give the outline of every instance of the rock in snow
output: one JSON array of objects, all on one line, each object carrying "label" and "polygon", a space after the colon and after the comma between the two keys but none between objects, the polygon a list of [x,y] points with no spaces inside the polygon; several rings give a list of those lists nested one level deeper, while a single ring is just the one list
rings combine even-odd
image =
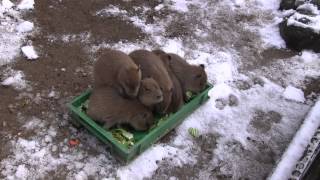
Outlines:
[{"label": "rock in snow", "polygon": [[24,55],[29,59],[37,59],[39,57],[33,47],[34,46],[25,46],[21,48]]}]

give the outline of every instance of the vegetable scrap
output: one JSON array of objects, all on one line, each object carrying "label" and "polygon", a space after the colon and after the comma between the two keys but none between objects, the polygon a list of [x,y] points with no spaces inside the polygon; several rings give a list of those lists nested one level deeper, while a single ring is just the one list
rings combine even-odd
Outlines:
[{"label": "vegetable scrap", "polygon": [[116,128],[118,129],[112,129],[111,132],[114,138],[120,143],[124,145],[128,148],[132,147],[134,144],[135,143],[133,134],[121,128]]},{"label": "vegetable scrap", "polygon": [[191,136],[195,138],[198,137],[199,137],[199,133],[198,129],[194,128],[189,128],[188,131]]}]

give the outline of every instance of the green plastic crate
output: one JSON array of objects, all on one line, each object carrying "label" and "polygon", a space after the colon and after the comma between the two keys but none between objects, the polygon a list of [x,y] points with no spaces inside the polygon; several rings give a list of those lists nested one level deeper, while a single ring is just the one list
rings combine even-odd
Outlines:
[{"label": "green plastic crate", "polygon": [[71,111],[74,123],[77,123],[82,125],[103,142],[107,145],[113,154],[121,160],[125,162],[129,162],[144,151],[154,143],[173,129],[183,121],[183,120],[203,103],[209,99],[208,92],[212,87],[212,85],[208,84],[205,90],[195,96],[187,103],[177,112],[171,115],[164,121],[156,127],[150,130],[146,131],[138,131],[130,132],[134,134],[135,143],[132,147],[128,148],[124,145],[120,143],[115,139],[110,131],[104,129],[89,117],[81,110],[81,106],[88,100],[92,90],[89,90],[77,97],[68,105]]}]

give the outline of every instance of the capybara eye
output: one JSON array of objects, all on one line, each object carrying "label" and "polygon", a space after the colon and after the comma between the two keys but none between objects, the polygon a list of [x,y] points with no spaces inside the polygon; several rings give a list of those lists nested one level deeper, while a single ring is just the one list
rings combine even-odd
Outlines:
[{"label": "capybara eye", "polygon": [[196,78],[201,78],[201,76],[203,75],[200,74],[196,75]]}]

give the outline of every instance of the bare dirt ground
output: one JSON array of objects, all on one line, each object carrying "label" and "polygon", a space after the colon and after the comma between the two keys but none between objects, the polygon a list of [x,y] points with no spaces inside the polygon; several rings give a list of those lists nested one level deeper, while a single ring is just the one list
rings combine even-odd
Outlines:
[{"label": "bare dirt ground", "polygon": [[[92,66],[95,54],[87,50],[88,46],[98,45],[103,42],[114,43],[121,41],[136,42],[145,40],[149,36],[130,21],[115,16],[106,18],[93,16],[98,10],[109,5],[116,5],[128,11],[131,15],[138,14],[140,10],[133,10],[133,6],[143,6],[153,8],[161,2],[139,0],[127,2],[115,0],[98,0],[86,1],[70,0],[66,1],[38,0],[35,4],[35,11],[24,14],[25,19],[33,21],[37,28],[35,33],[27,38],[32,41],[33,45],[40,54],[40,58],[34,61],[26,61],[22,55],[17,58],[14,63],[0,67],[0,72],[9,67],[13,69],[23,71],[26,76],[25,78],[32,88],[22,93],[11,87],[0,86],[0,111],[2,122],[0,126],[1,143],[0,160],[12,155],[13,146],[10,142],[13,137],[27,139],[41,133],[39,129],[28,131],[23,127],[30,118],[39,118],[44,130],[49,129],[52,125],[56,130],[57,134],[52,141],[59,148],[52,154],[58,158],[60,152],[67,152],[74,155],[79,151],[85,151],[90,155],[107,154],[108,166],[112,165],[105,174],[114,176],[118,167],[122,165],[109,155],[108,151],[84,129],[76,129],[72,127],[68,110],[66,105],[73,98],[91,86],[92,78]],[[213,133],[201,136],[197,140],[197,147],[193,150],[197,157],[198,164],[171,168],[166,168],[170,158],[158,163],[159,167],[150,179],[167,179],[173,176],[180,179],[204,179],[208,178],[233,179],[233,174],[223,174],[218,167],[213,168],[208,161],[213,155],[212,150],[216,148],[216,140],[219,135]],[[299,54],[286,49],[270,49],[260,52],[249,49],[255,42],[255,35],[245,31],[241,38],[234,45],[238,51],[244,54],[241,58],[246,59],[239,70],[244,73],[270,67],[275,60],[289,58]],[[267,168],[260,177],[265,177],[275,164],[279,156],[261,142],[248,137],[248,142],[257,145],[261,154],[257,154],[255,160],[266,164]],[[165,37],[178,37],[182,38],[192,36],[193,31],[190,27],[190,22],[183,18],[183,14],[176,14],[177,20],[167,27]],[[280,121],[281,115],[276,112],[265,112],[257,110],[252,121],[252,126],[263,132],[270,130],[272,124]],[[216,26],[216,30],[209,38],[222,47],[227,47],[229,42],[219,33],[225,30],[230,31],[237,27],[236,21],[250,21],[252,17],[243,16],[227,24],[234,27]],[[320,94],[319,78],[305,79],[305,87],[304,92],[306,97],[313,93]],[[64,164],[42,178],[49,179],[65,179],[70,174],[68,169]],[[160,18],[165,17],[171,10],[160,13],[150,12],[146,22],[154,23],[155,17]],[[69,148],[65,139],[76,138],[81,139],[81,145],[76,148]],[[251,153],[242,149],[237,141],[231,145],[235,151]],[[239,89],[250,89],[250,85],[239,82]],[[269,78],[284,86],[281,78],[270,76]],[[174,136],[174,131],[161,141],[164,143]],[[55,91],[55,97],[47,96],[51,91]],[[206,174],[199,174],[203,169],[207,169]],[[79,162],[89,160],[85,158],[79,158]],[[88,180],[98,178],[89,176]],[[188,38],[184,42],[189,43]],[[260,120],[264,118],[266,122]],[[0,175],[0,179],[5,178]],[[69,40],[65,42],[64,38]]]}]

